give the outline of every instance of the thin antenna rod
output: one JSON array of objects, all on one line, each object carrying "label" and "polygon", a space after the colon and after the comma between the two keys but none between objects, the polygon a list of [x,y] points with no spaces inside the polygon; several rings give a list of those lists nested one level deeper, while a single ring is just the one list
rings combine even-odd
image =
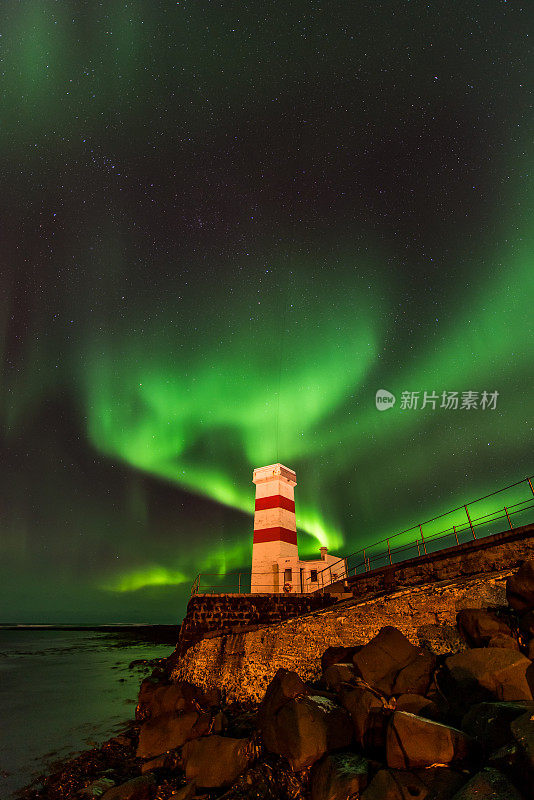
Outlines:
[{"label": "thin antenna rod", "polygon": [[295,239],[296,221],[297,217],[295,211],[297,194],[296,183],[296,170],[300,149],[297,145],[296,125],[294,120],[293,129],[293,147],[292,152],[295,159],[293,181],[294,192],[290,208],[291,230],[291,235],[289,239],[287,280],[283,308],[282,323],[280,333],[279,364],[278,389],[276,424],[276,460],[280,461],[279,444],[280,412],[280,401],[283,349],[283,342],[286,331],[286,323],[289,299],[290,281],[292,274],[292,269],[288,269],[292,266]]},{"label": "thin antenna rod", "polygon": [[[276,457],[277,463],[280,459],[279,448],[279,433],[280,411],[281,376],[282,372],[283,343],[285,332],[288,300],[287,296],[289,287],[289,270],[288,273],[288,278],[283,307],[282,323],[280,333],[279,356],[278,392],[277,403],[276,430]],[[291,264],[291,252],[289,255],[289,264]]]}]

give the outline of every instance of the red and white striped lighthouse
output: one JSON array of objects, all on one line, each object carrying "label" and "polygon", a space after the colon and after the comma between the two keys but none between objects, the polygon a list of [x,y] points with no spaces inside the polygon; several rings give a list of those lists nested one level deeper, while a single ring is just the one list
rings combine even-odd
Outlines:
[{"label": "red and white striped lighthouse", "polygon": [[297,482],[295,472],[279,463],[255,469],[253,475],[253,482],[256,486],[251,588],[251,593],[278,592],[282,591],[283,574],[279,569],[279,561],[285,559],[298,559],[298,551],[295,513],[294,488]]}]

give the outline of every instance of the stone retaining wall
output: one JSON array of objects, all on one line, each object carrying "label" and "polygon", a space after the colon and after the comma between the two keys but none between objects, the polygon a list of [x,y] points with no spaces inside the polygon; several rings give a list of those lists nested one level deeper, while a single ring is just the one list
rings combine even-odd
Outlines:
[{"label": "stone retaining wall", "polygon": [[280,595],[276,594],[199,594],[192,596],[188,604],[186,615],[180,629],[179,648],[182,653],[199,639],[225,633],[230,633],[260,625],[272,625],[292,617],[296,617],[330,605],[338,599],[329,595],[313,594]]},{"label": "stone retaining wall", "polygon": [[[436,581],[450,581],[460,577],[476,575],[519,566],[521,561],[534,556],[534,523],[519,528],[472,541],[425,556],[420,557],[350,578],[346,583],[356,599],[362,599]],[[189,647],[203,638],[241,632],[259,626],[270,625],[326,607],[339,600],[343,585],[333,584],[324,593],[287,595],[269,594],[199,594],[191,597],[180,631],[179,652],[183,653]]]},{"label": "stone retaining wall", "polygon": [[353,600],[341,601],[334,606],[277,624],[202,640],[191,646],[181,657],[177,652],[174,657],[173,680],[186,679],[204,688],[218,687],[224,690],[227,700],[261,700],[267,686],[279,667],[295,670],[304,680],[316,680],[320,674],[320,656],[330,646],[346,646],[364,644],[384,626],[392,625],[398,628],[416,645],[427,643],[437,653],[457,651],[463,648],[455,623],[457,611],[461,608],[472,607],[484,608],[505,605],[505,580],[515,569],[509,569],[489,576],[485,575],[413,587],[363,601]]}]

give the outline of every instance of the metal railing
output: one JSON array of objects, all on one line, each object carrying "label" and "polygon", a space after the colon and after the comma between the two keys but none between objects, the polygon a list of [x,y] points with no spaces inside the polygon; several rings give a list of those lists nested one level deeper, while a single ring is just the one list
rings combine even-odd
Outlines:
[{"label": "metal railing", "polygon": [[[317,583],[311,586],[308,576],[301,587],[301,593],[311,593],[324,590],[328,586],[362,573],[420,556],[431,555],[449,547],[461,545],[467,541],[487,536],[502,530],[502,525],[497,526],[499,530],[492,530],[493,524],[505,520],[510,529],[527,522],[519,517],[534,507],[534,489],[531,476],[487,495],[477,499],[369,545],[341,559],[346,567],[340,569],[339,561],[318,572]],[[273,591],[272,573],[254,573],[244,571],[227,573],[223,576],[219,573],[201,573],[195,578],[190,594],[250,593],[252,578],[268,574],[271,580],[265,584],[254,581],[254,590],[257,594],[264,585],[266,594]],[[524,485],[528,494],[527,498],[504,504],[487,513],[476,516],[475,504],[493,498],[502,493]],[[437,522],[452,515],[456,518],[453,524],[438,530],[433,530]],[[417,538],[399,542],[400,538],[406,539],[412,531],[418,531]],[[392,546],[394,540],[400,543]]]},{"label": "metal railing", "polygon": [[[251,594],[252,577],[256,578],[262,575],[269,575],[270,581],[260,582],[254,579],[254,593],[260,593],[273,594],[273,573],[253,573],[249,571],[242,572],[228,572],[223,576],[219,573],[199,573],[192,584],[191,595],[198,594]],[[303,586],[301,592],[294,588],[289,592],[293,594],[307,593],[317,590],[317,585],[311,590]],[[279,584],[283,587],[284,583],[282,579]]]},{"label": "metal railing", "polygon": [[[365,547],[345,557],[346,571],[342,578],[332,576],[328,567],[321,571],[318,576],[320,590],[334,583],[365,572],[405,561],[418,556],[431,555],[452,546],[457,546],[473,539],[482,538],[498,531],[489,530],[488,527],[501,520],[506,521],[510,529],[518,526],[518,516],[529,510],[534,508],[534,488],[530,477],[458,507]],[[474,516],[472,506],[523,484],[530,495],[524,499],[501,506],[487,513]],[[458,515],[464,513],[464,520],[458,519],[456,523],[440,530],[423,532],[423,528],[451,515]],[[392,541],[407,537],[413,531],[419,531],[415,539],[392,546]]]}]

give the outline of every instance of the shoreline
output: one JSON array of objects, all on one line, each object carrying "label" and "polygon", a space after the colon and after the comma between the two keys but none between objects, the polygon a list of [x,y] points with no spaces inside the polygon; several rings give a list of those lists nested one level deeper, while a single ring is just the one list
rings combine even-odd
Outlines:
[{"label": "shoreline", "polygon": [[[45,773],[36,776],[29,784],[13,792],[13,800],[70,800],[85,788],[80,784],[87,784],[87,777],[93,777],[95,782],[108,772],[112,771],[119,780],[127,781],[134,776],[139,766],[135,753],[142,723],[136,719],[128,718],[116,724],[116,733],[97,745],[74,753],[49,764]],[[146,679],[148,670],[152,670],[149,677],[162,677],[169,657],[133,661],[127,665],[128,669],[137,671],[140,681],[139,686]],[[101,795],[96,794],[95,799]]]}]

